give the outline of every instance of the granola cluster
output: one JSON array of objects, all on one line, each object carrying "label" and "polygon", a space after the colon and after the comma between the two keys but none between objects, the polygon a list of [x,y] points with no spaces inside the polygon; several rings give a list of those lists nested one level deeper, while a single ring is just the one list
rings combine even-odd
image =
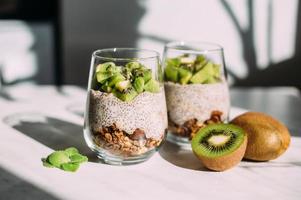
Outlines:
[{"label": "granola cluster", "polygon": [[142,154],[148,151],[157,147],[161,144],[163,138],[158,140],[151,138],[146,138],[145,134],[143,130],[137,128],[133,133],[134,134],[129,134],[124,131],[120,130],[114,123],[112,126],[102,127],[98,132],[94,132],[94,142],[99,146],[105,149],[110,151],[110,152],[118,155],[129,156],[134,156]]},{"label": "granola cluster", "polygon": [[174,134],[181,137],[186,137],[192,139],[198,131],[200,129],[204,127],[209,124],[217,123],[221,123],[222,122],[221,117],[223,113],[219,111],[212,111],[211,113],[211,117],[203,123],[200,122],[196,119],[191,119],[187,121],[182,125],[178,125],[173,123],[169,121],[169,130]]}]

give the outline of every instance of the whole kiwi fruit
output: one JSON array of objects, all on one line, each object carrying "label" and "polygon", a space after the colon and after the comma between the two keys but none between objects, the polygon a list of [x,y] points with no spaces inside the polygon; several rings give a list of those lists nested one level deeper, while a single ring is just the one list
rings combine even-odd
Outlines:
[{"label": "whole kiwi fruit", "polygon": [[270,116],[266,114],[257,112],[247,112],[239,116],[238,116],[231,121],[232,124],[239,126],[244,129],[248,136],[248,143],[244,158],[256,161],[265,161],[272,160],[277,158],[285,152],[289,146],[290,142],[290,134],[286,126],[277,120]]},{"label": "whole kiwi fruit", "polygon": [[191,143],[194,154],[198,157],[205,167],[212,170],[217,171],[223,171],[228,169],[238,164],[242,159],[244,155],[246,149],[247,143],[247,136],[242,128],[229,124],[211,124],[200,129],[196,135],[192,139]]}]

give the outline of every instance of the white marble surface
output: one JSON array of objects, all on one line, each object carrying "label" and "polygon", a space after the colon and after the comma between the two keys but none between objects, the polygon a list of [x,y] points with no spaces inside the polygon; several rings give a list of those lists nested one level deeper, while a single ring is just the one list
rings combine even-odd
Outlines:
[{"label": "white marble surface", "polygon": [[[7,89],[0,99],[0,199],[153,199],[224,199],[254,199],[258,200],[265,199],[282,200],[301,199],[301,137],[293,137],[291,145],[287,152],[277,160],[266,162],[242,162],[236,167],[228,171],[221,173],[206,171],[189,150],[181,150],[168,142],[149,160],[140,164],[129,166],[113,166],[97,163],[84,142],[81,129],[83,121],[81,110],[85,97],[85,91],[75,87],[64,87],[61,92],[57,92],[52,86],[46,86],[42,87],[27,85]],[[55,149],[62,148],[67,146],[76,146],[83,152],[90,155],[91,162],[82,165],[77,173],[69,173],[55,169],[44,168],[39,159],[46,156]],[[245,110],[234,108],[231,111],[232,117]]]}]

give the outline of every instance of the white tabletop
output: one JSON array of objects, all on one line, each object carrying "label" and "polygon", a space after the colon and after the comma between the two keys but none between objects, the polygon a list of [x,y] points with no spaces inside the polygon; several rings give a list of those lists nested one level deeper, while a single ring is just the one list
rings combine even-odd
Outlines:
[{"label": "white tabletop", "polygon": [[[278,159],[268,162],[242,162],[236,167],[224,172],[213,172],[207,171],[189,150],[181,150],[168,142],[164,144],[160,151],[149,160],[141,164],[126,166],[114,166],[98,163],[94,156],[86,146],[82,134],[83,119],[82,114],[86,91],[76,87],[66,86],[59,92],[52,86],[40,86],[24,85],[7,89],[5,94],[0,99],[0,199],[134,199],[211,199],[244,199],[267,199],[280,200],[301,199],[301,158],[300,154],[301,144],[301,137],[292,137],[291,145],[286,153]],[[89,155],[91,161],[82,165],[76,173],[65,172],[57,169],[44,168],[40,160],[56,149],[64,148],[69,146],[76,146],[85,154]],[[232,117],[245,110],[237,108],[232,108],[231,113]]]}]

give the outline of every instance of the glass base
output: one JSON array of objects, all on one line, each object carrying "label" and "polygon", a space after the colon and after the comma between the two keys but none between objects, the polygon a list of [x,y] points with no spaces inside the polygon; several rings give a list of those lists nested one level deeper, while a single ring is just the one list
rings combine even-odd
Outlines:
[{"label": "glass base", "polygon": [[107,164],[114,165],[126,165],[137,164],[145,161],[149,159],[156,151],[157,150],[153,149],[148,152],[138,156],[125,157],[113,155],[105,150],[98,151],[100,150],[94,150],[94,152],[96,152],[98,158],[103,162]]},{"label": "glass base", "polygon": [[173,134],[170,131],[169,133],[168,131],[166,140],[170,142],[179,146],[180,148],[185,149],[191,149],[191,143],[189,139],[184,137],[177,136]]}]

